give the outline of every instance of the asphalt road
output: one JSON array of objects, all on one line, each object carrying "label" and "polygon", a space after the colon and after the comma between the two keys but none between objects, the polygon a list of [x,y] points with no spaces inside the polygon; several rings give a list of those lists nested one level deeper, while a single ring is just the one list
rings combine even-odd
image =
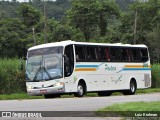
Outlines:
[{"label": "asphalt road", "polygon": [[[134,95],[128,96],[120,96],[100,97],[95,97],[75,98],[67,98],[47,99],[42,99],[22,100],[0,100],[0,111],[12,111],[13,114],[13,111],[24,111],[22,112],[29,111],[37,112],[40,111],[54,111],[48,114],[57,114],[55,115],[54,115],[54,120],[60,120],[58,119],[65,120],[75,120],[73,119],[80,120],[118,120],[121,118],[111,118],[95,117],[95,114],[92,112],[95,111],[98,109],[117,103],[133,102],[142,101],[146,102],[155,101],[160,101],[160,93],[155,93],[151,94]],[[48,118],[50,117],[44,118],[46,116],[43,116],[43,118],[35,118],[33,119],[36,120],[52,120],[53,118]],[[0,120],[10,120],[10,117],[9,119],[5,118],[0,118]],[[13,118],[13,120],[22,120],[22,118],[17,118]],[[23,118],[25,120],[31,120],[34,118]],[[59,112],[53,112],[55,111],[61,111]]]},{"label": "asphalt road", "polygon": [[66,98],[48,99],[41,99],[23,100],[1,100],[0,103],[0,111],[40,111],[96,111],[96,110],[104,107],[110,105],[117,103],[131,102],[142,101],[148,102],[153,101],[160,101],[160,93],[155,93],[153,94],[147,94],[137,95],[123,96],[119,96],[101,97],[94,97],[76,98]]}]

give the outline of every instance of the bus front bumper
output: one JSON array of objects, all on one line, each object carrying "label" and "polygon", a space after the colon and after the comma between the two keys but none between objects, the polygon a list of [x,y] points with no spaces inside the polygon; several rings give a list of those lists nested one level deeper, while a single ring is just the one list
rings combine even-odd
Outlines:
[{"label": "bus front bumper", "polygon": [[39,88],[33,88],[35,87],[31,88],[27,87],[27,91],[28,95],[34,95],[32,96],[36,95],[40,95],[51,94],[57,94],[64,93],[65,92],[65,88],[63,83],[62,85],[60,85],[52,87],[48,87],[42,88],[43,87]]}]

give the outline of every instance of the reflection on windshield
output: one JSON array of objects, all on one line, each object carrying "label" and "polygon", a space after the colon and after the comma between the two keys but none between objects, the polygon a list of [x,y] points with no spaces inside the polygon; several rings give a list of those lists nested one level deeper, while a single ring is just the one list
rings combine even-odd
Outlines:
[{"label": "reflection on windshield", "polygon": [[51,47],[53,48],[49,48],[34,50],[32,50],[28,52],[28,59],[26,68],[27,68],[26,72],[27,80],[32,81],[34,81],[49,80],[57,78],[61,78],[62,76],[62,47]]}]

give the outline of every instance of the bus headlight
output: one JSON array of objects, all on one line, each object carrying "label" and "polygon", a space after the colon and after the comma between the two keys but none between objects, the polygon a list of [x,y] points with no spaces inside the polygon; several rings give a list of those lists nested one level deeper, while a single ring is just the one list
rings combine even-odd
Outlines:
[{"label": "bus headlight", "polygon": [[60,83],[56,83],[52,86],[56,87],[54,86],[61,86],[65,84],[62,82],[58,82]]},{"label": "bus headlight", "polygon": [[27,89],[33,89],[33,87],[31,86],[27,86]]}]

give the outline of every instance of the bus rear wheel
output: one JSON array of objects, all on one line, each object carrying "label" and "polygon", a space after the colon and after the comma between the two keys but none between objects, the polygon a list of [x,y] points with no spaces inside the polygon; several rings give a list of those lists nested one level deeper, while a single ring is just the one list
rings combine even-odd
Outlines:
[{"label": "bus rear wheel", "polygon": [[74,94],[75,97],[83,97],[85,92],[85,89],[83,84],[81,83],[79,83],[77,87],[77,92],[75,93]]},{"label": "bus rear wheel", "polygon": [[136,82],[132,80],[130,83],[130,89],[122,92],[124,93],[122,94],[127,95],[134,95],[137,89],[137,87]]}]

